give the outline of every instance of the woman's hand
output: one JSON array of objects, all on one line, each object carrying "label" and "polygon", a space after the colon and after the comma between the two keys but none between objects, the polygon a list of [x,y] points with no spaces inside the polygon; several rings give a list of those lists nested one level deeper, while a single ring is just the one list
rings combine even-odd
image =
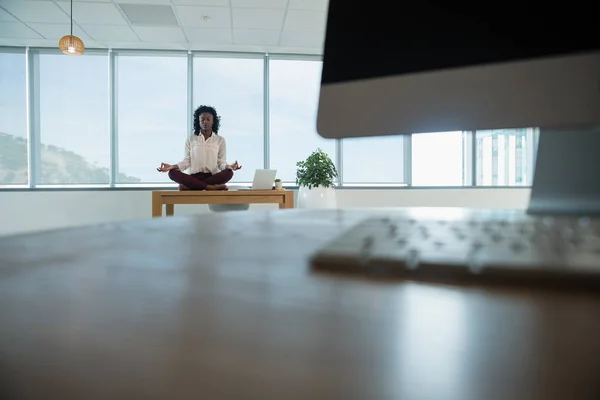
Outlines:
[{"label": "woman's hand", "polygon": [[173,165],[162,162],[159,168],[157,168],[157,171],[162,172],[167,172],[169,171],[177,168],[177,165]]},{"label": "woman's hand", "polygon": [[242,168],[242,166],[238,164],[238,163],[237,159],[233,164],[227,166],[226,168],[232,170],[232,171],[236,171]]}]

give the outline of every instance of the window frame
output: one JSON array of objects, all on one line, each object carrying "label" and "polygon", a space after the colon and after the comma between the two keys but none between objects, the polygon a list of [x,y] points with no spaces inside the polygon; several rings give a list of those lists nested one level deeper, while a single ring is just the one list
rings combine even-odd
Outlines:
[{"label": "window frame", "polygon": [[[323,62],[323,57],[319,55],[287,54],[279,53],[266,53],[265,58],[266,66],[264,79],[266,83],[265,88],[265,110],[267,110],[265,114],[266,127],[265,134],[265,168],[270,168],[271,131],[270,116],[271,109],[270,104],[270,61],[306,61]],[[343,186],[341,167],[341,139],[334,139],[335,155],[331,157],[339,176],[335,179],[334,184],[337,188]],[[297,188],[295,181],[282,181],[284,187]]]},{"label": "window frame", "polygon": [[[517,185],[486,185],[479,183],[477,178],[479,171],[477,167],[477,159],[478,155],[477,150],[477,131],[470,131],[470,139],[472,142],[472,153],[470,154],[470,158],[472,165],[472,181],[469,187],[490,189],[493,188],[504,188],[517,189],[519,188],[530,189],[533,183],[533,179],[535,171],[535,165],[537,153],[537,147],[539,140],[539,128],[535,127],[528,127],[524,128],[517,128],[526,130],[525,134],[526,146],[525,160],[526,180],[523,184]],[[515,130],[512,128],[507,128],[508,131]]]},{"label": "window frame", "polygon": [[[410,135],[410,147],[411,145],[410,155],[406,156],[409,162],[410,174],[410,186],[416,188],[424,189],[431,188],[455,188],[470,187],[474,181],[472,178],[476,172],[473,169],[473,161],[475,157],[472,152],[474,151],[473,144],[473,131],[463,130],[461,131],[462,139],[463,137],[461,160],[462,158],[462,181],[461,185],[437,185],[433,186],[429,185],[413,185],[413,178],[412,174],[413,170],[412,162],[413,158],[412,147],[412,138],[422,134],[414,134]],[[428,133],[421,133],[427,136]],[[443,133],[441,132],[431,132],[434,133]]]},{"label": "window frame", "polygon": [[339,186],[345,188],[363,188],[367,187],[376,188],[403,188],[412,187],[412,134],[408,135],[402,135],[402,143],[403,182],[346,182],[343,178],[343,150],[344,152],[343,143],[344,139],[335,139],[338,141],[337,156],[338,163],[336,166],[339,176]]},{"label": "window frame", "polygon": [[[104,188],[110,185],[113,173],[112,162],[113,157],[112,148],[110,148],[109,177],[109,184],[47,184],[41,183],[41,150],[42,146],[41,139],[40,112],[41,108],[40,85],[40,55],[64,55],[58,48],[33,47],[26,49],[28,62],[27,67],[28,91],[27,95],[29,108],[28,113],[28,131],[30,163],[29,169],[30,183],[30,188],[45,189],[50,189],[73,188],[77,189],[86,188]],[[107,55],[107,68],[109,68],[110,57],[110,53],[108,49],[85,49],[85,55],[102,56]],[[109,119],[109,142],[112,146],[112,132],[110,130],[112,119]],[[110,109],[107,104],[107,115],[111,118]],[[110,80],[110,68],[108,74]],[[110,97],[110,85],[108,92]],[[110,98],[106,101],[110,102]]]},{"label": "window frame", "polygon": [[[110,97],[109,101],[110,105],[111,149],[111,155],[110,182],[109,187],[114,188],[164,188],[168,189],[177,187],[177,184],[168,182],[157,182],[144,181],[137,183],[121,183],[117,182],[117,176],[119,172],[119,157],[118,106],[118,57],[177,57],[186,58],[187,63],[186,70],[186,86],[187,106],[186,121],[188,132],[192,130],[192,124],[191,120],[193,112],[191,109],[191,93],[192,81],[190,65],[190,52],[183,50],[158,50],[136,49],[112,49],[109,53],[109,73]],[[181,138],[181,143],[185,142],[185,136]]]},{"label": "window frame", "polygon": [[[107,55],[108,81],[108,104],[110,147],[110,182],[106,184],[91,185],[85,184],[39,184],[41,160],[39,73],[39,54],[61,54],[59,49],[40,47],[0,46],[0,53],[17,53],[25,55],[26,80],[26,102],[28,165],[28,184],[18,185],[0,185],[0,190],[85,190],[89,189],[98,190],[124,189],[129,190],[169,189],[176,188],[176,183],[149,182],[131,183],[117,183],[119,145],[118,147],[117,70],[117,56],[167,56],[187,57],[187,129],[191,133],[193,110],[193,67],[195,58],[238,58],[263,59],[263,114],[264,168],[270,168],[270,109],[269,86],[270,60],[279,60],[322,61],[323,57],[319,55],[251,52],[237,52],[137,49],[86,49],[86,54]],[[464,181],[462,186],[452,186],[451,189],[472,189],[476,188],[489,189],[527,189],[531,187],[536,158],[537,144],[539,140],[539,128],[528,128],[527,143],[529,147],[526,157],[528,180],[523,186],[477,186],[477,159],[475,131],[467,131],[463,153]],[[343,164],[343,139],[335,139],[335,153],[332,157],[339,174],[335,185],[340,189],[439,189],[445,187],[437,186],[412,186],[412,135],[404,135],[403,150],[404,182],[384,183],[350,183],[344,181]],[[287,188],[296,188],[296,185],[286,185]],[[239,184],[251,184],[251,182],[240,182]]]},{"label": "window frame", "polygon": [[[268,108],[269,102],[264,99],[268,98],[268,74],[267,75],[269,54],[246,52],[229,52],[207,51],[190,51],[188,54],[188,119],[188,132],[192,132],[193,115],[195,104],[193,101],[193,80],[194,60],[197,58],[218,59],[252,59],[263,60],[263,168],[269,169],[269,161],[268,130],[269,126],[268,115],[269,117]],[[246,186],[252,185],[252,182],[238,181],[231,185]]]},{"label": "window frame", "polygon": [[11,54],[20,54],[24,55],[25,81],[25,103],[26,133],[25,137],[27,142],[27,183],[21,184],[0,185],[0,190],[4,189],[9,190],[26,190],[31,188],[32,179],[31,174],[32,167],[30,123],[30,100],[29,92],[30,94],[29,85],[29,56],[28,49],[24,47],[12,47],[0,46],[0,53]]}]

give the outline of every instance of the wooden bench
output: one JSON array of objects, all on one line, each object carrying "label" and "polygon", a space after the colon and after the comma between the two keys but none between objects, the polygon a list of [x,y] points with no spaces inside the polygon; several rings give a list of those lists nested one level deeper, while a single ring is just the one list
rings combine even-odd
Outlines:
[{"label": "wooden bench", "polygon": [[255,191],[251,190],[237,191],[233,190],[227,191],[183,191],[171,190],[167,191],[152,191],[152,217],[162,217],[162,204],[166,204],[166,215],[170,216],[174,215],[174,205],[178,204],[279,204],[279,209],[294,208],[294,196],[292,191],[288,190],[275,190]]}]

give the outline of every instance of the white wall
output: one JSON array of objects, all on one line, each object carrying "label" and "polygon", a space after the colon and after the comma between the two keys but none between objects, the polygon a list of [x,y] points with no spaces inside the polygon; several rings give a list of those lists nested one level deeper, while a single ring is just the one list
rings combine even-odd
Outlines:
[{"label": "white wall", "polygon": [[[151,212],[151,191],[138,190],[56,191],[38,191],[0,191],[0,235],[11,234],[132,219],[150,218]],[[530,190],[521,188],[509,189],[480,189],[414,189],[382,189],[378,190],[356,189],[337,190],[339,207],[389,207],[434,206],[480,208],[509,208],[524,209],[528,203]],[[207,205],[181,205],[175,207],[175,214],[190,214],[208,212]],[[254,205],[253,209],[277,208],[277,205]]]}]

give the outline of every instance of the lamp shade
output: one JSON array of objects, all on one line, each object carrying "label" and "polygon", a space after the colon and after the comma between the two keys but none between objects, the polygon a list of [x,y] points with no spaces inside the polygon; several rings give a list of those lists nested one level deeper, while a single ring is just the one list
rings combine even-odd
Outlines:
[{"label": "lamp shade", "polygon": [[60,39],[59,43],[59,47],[62,52],[67,55],[74,56],[78,56],[84,53],[84,45],[83,41],[79,38],[75,36],[71,35],[66,35]]}]

